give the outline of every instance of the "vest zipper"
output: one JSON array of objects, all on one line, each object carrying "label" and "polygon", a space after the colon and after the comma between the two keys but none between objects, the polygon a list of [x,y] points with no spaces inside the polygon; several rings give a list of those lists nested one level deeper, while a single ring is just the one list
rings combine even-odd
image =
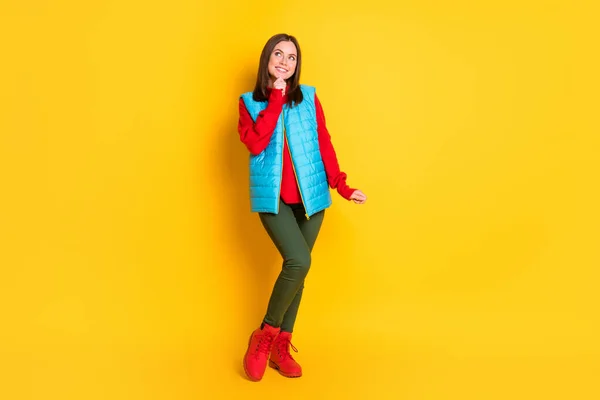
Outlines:
[{"label": "vest zipper", "polygon": [[[279,214],[280,206],[281,188],[282,184],[283,172],[284,152],[282,147],[282,160],[280,178],[280,182],[279,193],[277,201],[277,214]],[[282,123],[282,136],[285,141],[285,126],[283,116],[283,108],[281,113]]]},{"label": "vest zipper", "polygon": [[[289,141],[287,139],[285,124],[285,120],[283,119],[284,125],[283,123],[284,139],[287,145],[288,151],[290,155],[291,162],[294,174],[298,187],[298,188],[303,206],[305,210],[306,211],[306,205],[303,198],[297,174],[295,168],[293,159],[291,149],[289,145]],[[310,216],[309,218],[307,211],[305,214],[306,220],[310,220]],[[282,118],[283,116],[283,110],[282,112]],[[282,171],[283,169],[283,163],[282,165]]]}]

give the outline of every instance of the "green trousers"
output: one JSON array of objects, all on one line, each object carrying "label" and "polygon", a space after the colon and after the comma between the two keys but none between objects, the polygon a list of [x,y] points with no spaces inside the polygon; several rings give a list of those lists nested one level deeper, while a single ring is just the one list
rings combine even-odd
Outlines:
[{"label": "green trousers", "polygon": [[275,283],[268,305],[264,322],[275,327],[280,327],[282,331],[292,333],[304,288],[304,281],[311,266],[311,253],[321,227],[324,216],[324,210],[313,215],[307,220],[305,216],[305,210],[303,204],[293,204],[289,205],[280,200],[279,214],[259,213],[260,219],[267,232],[283,259],[282,269]]}]

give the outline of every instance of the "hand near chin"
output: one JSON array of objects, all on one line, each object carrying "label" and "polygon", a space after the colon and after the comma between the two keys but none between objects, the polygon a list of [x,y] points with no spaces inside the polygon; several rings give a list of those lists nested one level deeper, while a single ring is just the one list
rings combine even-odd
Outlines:
[{"label": "hand near chin", "polygon": [[282,91],[282,95],[284,95],[286,94],[286,90],[287,84],[285,80],[280,76],[277,79],[273,84],[273,86],[274,88]]}]

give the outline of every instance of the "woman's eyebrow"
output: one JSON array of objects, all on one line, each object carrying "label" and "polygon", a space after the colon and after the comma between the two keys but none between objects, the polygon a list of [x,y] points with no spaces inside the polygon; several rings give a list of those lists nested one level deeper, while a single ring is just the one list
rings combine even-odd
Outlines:
[{"label": "woman's eyebrow", "polygon": [[[276,47],[273,51],[273,52],[278,51],[285,54],[281,49],[277,48]],[[292,53],[288,54],[296,57],[296,54]]]}]

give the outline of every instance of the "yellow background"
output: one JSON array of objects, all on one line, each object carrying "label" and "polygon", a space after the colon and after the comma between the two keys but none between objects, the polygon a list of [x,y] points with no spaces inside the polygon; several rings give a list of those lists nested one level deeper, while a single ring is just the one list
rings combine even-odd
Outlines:
[{"label": "yellow background", "polygon": [[[292,399],[598,399],[600,366],[599,270],[600,260],[598,81],[596,10],[582,1],[306,1],[298,2],[153,0],[37,1],[3,0],[0,5],[0,174],[2,191],[0,213],[0,399],[243,399],[276,397]],[[306,376],[293,381],[268,370],[262,383],[245,381],[240,364],[250,332],[260,321],[279,266],[279,256],[248,206],[246,152],[237,135],[237,96],[253,87],[259,54],[267,38],[280,31],[296,34],[304,51],[302,82],[317,86],[342,169],[348,173],[350,186],[361,188],[370,198],[364,207],[343,201],[336,193],[316,247],[294,338]]]}]

